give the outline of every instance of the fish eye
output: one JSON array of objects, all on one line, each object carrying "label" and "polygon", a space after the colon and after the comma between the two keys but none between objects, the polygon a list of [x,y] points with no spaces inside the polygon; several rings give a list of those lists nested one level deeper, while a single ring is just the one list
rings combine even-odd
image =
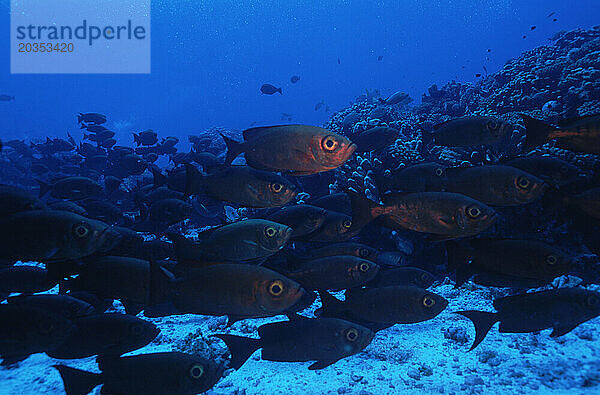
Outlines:
[{"label": "fish eye", "polygon": [[521,188],[525,189],[529,187],[531,183],[529,179],[525,177],[522,176],[517,179],[517,185]]},{"label": "fish eye", "polygon": [[270,226],[266,228],[264,232],[266,236],[270,238],[270,237],[274,237],[276,234],[277,233],[275,228]]},{"label": "fish eye", "polygon": [[422,273],[424,274],[421,274],[420,279],[421,277],[421,281],[426,282],[427,282],[428,278],[428,275],[426,273]]},{"label": "fish eye", "polygon": [[497,121],[493,120],[492,120],[488,122],[488,128],[493,130],[498,128],[499,124]]},{"label": "fish eye", "polygon": [[370,265],[368,263],[364,262],[362,263],[361,263],[359,267],[360,271],[365,272],[366,272],[370,269]]},{"label": "fish eye", "polygon": [[589,306],[595,306],[599,304],[599,298],[594,295],[590,296],[589,296],[586,301]]},{"label": "fish eye", "polygon": [[344,228],[349,229],[352,225],[352,221],[348,219],[346,219],[342,224]]},{"label": "fish eye", "polygon": [[345,331],[345,337],[348,341],[353,342],[357,340],[359,335],[358,330],[354,328],[350,328]]},{"label": "fish eye", "polygon": [[423,299],[423,306],[428,307],[428,308],[433,306],[435,305],[435,301],[432,297],[428,296],[425,296]]},{"label": "fish eye", "polygon": [[283,185],[280,183],[272,183],[271,186],[272,191],[276,193],[278,193],[282,191],[283,189]]},{"label": "fish eye", "polygon": [[442,176],[443,174],[443,169],[438,167],[438,168],[435,169],[435,175],[438,176]]},{"label": "fish eye", "polygon": [[557,263],[557,257],[553,255],[548,255],[546,258],[546,263],[550,265],[553,265]]},{"label": "fish eye", "polygon": [[78,224],[73,227],[73,235],[79,238],[83,238],[86,237],[89,233],[89,229],[87,225],[85,224]]},{"label": "fish eye", "polygon": [[328,151],[332,151],[336,149],[338,145],[338,142],[331,136],[326,136],[322,141],[322,146],[324,150]]},{"label": "fish eye", "polygon": [[560,173],[564,174],[568,173],[568,169],[569,171],[568,167],[564,166],[561,166],[559,170]]},{"label": "fish eye", "polygon": [[269,293],[273,296],[279,296],[283,293],[284,289],[284,285],[282,281],[280,280],[274,280],[269,286]]},{"label": "fish eye", "polygon": [[366,248],[361,248],[359,251],[359,255],[364,258],[370,255],[370,251]]},{"label": "fish eye", "polygon": [[203,376],[204,372],[204,366],[203,366],[199,364],[194,364],[190,369],[190,377],[193,379],[198,379]]},{"label": "fish eye", "polygon": [[480,216],[481,212],[481,210],[477,207],[469,207],[467,210],[467,215],[472,218],[474,219]]}]

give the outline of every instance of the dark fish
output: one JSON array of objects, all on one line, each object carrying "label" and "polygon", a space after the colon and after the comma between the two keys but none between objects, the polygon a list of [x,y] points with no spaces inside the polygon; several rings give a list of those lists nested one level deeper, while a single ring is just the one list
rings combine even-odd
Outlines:
[{"label": "dark fish", "polygon": [[371,288],[380,288],[390,286],[412,286],[425,289],[432,285],[435,280],[434,276],[428,272],[424,270],[412,267],[401,267],[399,268],[393,268],[381,269],[373,279],[366,284],[366,287]]},{"label": "dark fish", "polygon": [[224,169],[208,175],[203,175],[192,165],[186,164],[187,181],[185,191],[186,196],[195,195],[203,193],[214,199],[237,204],[247,207],[272,207],[283,206],[292,200],[298,193],[294,185],[275,173],[257,170],[247,166],[230,166]]},{"label": "dark fish", "polygon": [[40,187],[40,197],[49,192],[54,197],[60,199],[70,199],[77,200],[92,197],[96,197],[102,193],[102,185],[87,177],[82,177],[75,176],[71,177],[66,177],[49,184],[42,181],[38,180]]},{"label": "dark fish", "polygon": [[397,252],[387,251],[379,251],[372,247],[360,243],[350,242],[341,242],[327,245],[321,248],[311,249],[309,254],[301,257],[303,262],[321,258],[336,256],[352,256],[368,260],[379,265],[392,266],[400,266],[404,265],[403,258],[403,254]]},{"label": "dark fish", "polygon": [[122,184],[123,180],[119,178],[112,176],[107,176],[105,177],[104,178],[104,188],[107,194],[112,194],[118,191],[121,184]]},{"label": "dark fish", "polygon": [[536,29],[538,27],[534,25],[535,26],[531,26],[530,29],[532,31]]},{"label": "dark fish", "polygon": [[351,201],[347,193],[340,192],[322,196],[310,201],[310,204],[314,206],[323,208],[329,211],[333,211],[351,216],[352,212]]},{"label": "dark fish", "polygon": [[114,227],[114,230],[118,232],[120,236],[120,241],[113,248],[106,252],[107,255],[132,257],[144,260],[153,261],[166,258],[173,255],[174,251],[172,243],[165,242],[159,239],[149,241],[145,241],[142,235],[131,229],[122,227]]},{"label": "dark fish", "polygon": [[98,357],[97,361],[101,373],[94,373],[81,370],[62,365],[53,365],[59,372],[63,381],[67,395],[86,394],[92,391],[95,386],[102,385],[102,394],[135,394],[158,395],[167,393],[172,394],[191,395],[205,392],[212,388],[222,376],[222,369],[213,362],[198,356],[174,352],[164,352],[166,353],[144,354],[117,358],[111,357]]},{"label": "dark fish", "polygon": [[[199,268],[193,268],[186,272],[183,278],[173,283],[173,294],[171,301],[175,309],[168,314],[184,314],[188,313],[219,316],[228,315],[230,325],[239,320],[250,318],[267,317],[284,313],[298,302],[303,296],[305,292],[298,283],[272,270],[258,266],[242,264],[218,264]],[[152,309],[146,308],[145,316],[154,316]]]},{"label": "dark fish", "polygon": [[88,123],[95,124],[99,125],[105,123],[107,120],[106,116],[101,114],[95,113],[79,113],[78,118],[78,123]]},{"label": "dark fish", "polygon": [[517,168],[542,179],[551,185],[558,188],[567,184],[574,180],[580,173],[578,167],[558,158],[546,156],[529,156],[512,159],[504,164],[510,166]]},{"label": "dark fish", "polygon": [[66,211],[82,216],[87,216],[87,212],[84,208],[77,204],[73,202],[62,200],[64,201],[57,201],[48,203],[48,207],[52,210]]},{"label": "dark fish", "polygon": [[0,301],[5,299],[10,293],[21,293],[28,294],[42,292],[49,290],[59,283],[57,280],[52,278],[47,270],[36,266],[12,266],[0,270]]},{"label": "dark fish", "polygon": [[340,58],[337,58],[337,63],[340,64],[341,64],[341,62]]},{"label": "dark fish", "polygon": [[150,206],[148,218],[151,221],[173,224],[180,222],[190,217],[193,210],[193,208],[191,204],[180,199],[174,198],[169,198],[156,201]]},{"label": "dark fish", "polygon": [[[494,117],[477,116],[460,118],[447,121],[434,127],[435,130],[431,136],[434,140],[436,145],[449,146],[460,146],[489,145],[495,143],[513,131],[514,127],[510,124]],[[424,138],[429,137],[424,134]]]},{"label": "dark fish", "polygon": [[195,242],[179,235],[169,235],[174,242],[179,262],[197,262],[207,260],[218,260],[241,261],[265,258],[274,254],[285,246],[292,233],[292,229],[288,226],[261,219],[249,219],[207,230],[198,235],[199,242]]},{"label": "dark fish", "polygon": [[0,218],[4,218],[18,212],[43,209],[46,207],[45,203],[34,196],[28,191],[18,187],[0,184]]},{"label": "dark fish", "polygon": [[377,60],[380,61],[384,58],[383,57],[381,54],[380,56],[378,56]]},{"label": "dark fish", "polygon": [[56,313],[35,308],[1,304],[0,309],[0,356],[3,360],[0,365],[7,366],[23,360],[32,354],[51,351],[64,343],[74,329],[72,321]]},{"label": "dark fish", "polygon": [[357,146],[356,152],[363,152],[384,149],[394,145],[394,144],[400,132],[396,129],[387,127],[376,127],[367,130],[357,135],[352,135],[352,140]]},{"label": "dark fish", "polygon": [[[300,77],[296,75],[295,75],[290,78],[291,83],[295,84],[296,83],[300,80]],[[262,89],[261,90],[262,92]]]},{"label": "dark fish", "polygon": [[477,78],[481,77],[483,75],[480,73],[476,73],[475,76]]},{"label": "dark fish", "polygon": [[529,203],[536,200],[547,190],[548,186],[544,181],[530,174],[510,166],[496,165],[462,168],[447,168],[448,181],[446,191],[466,195],[483,203],[496,206],[516,206]]},{"label": "dark fish", "polygon": [[388,105],[394,105],[398,104],[403,105],[407,105],[414,100],[407,94],[403,92],[398,91],[391,95],[387,98],[385,100],[381,98],[379,99],[380,103]]},{"label": "dark fish", "polygon": [[[100,134],[106,131],[109,131],[106,127],[101,125],[92,124],[90,125],[81,125],[82,130],[84,128],[88,131],[95,134]],[[110,132],[113,134],[108,137],[113,137],[114,133]]]},{"label": "dark fish", "polygon": [[26,295],[14,296],[7,299],[8,305],[25,308],[34,308],[46,311],[51,311],[71,320],[85,316],[91,315],[97,313],[94,307],[83,300],[75,298],[69,295],[49,294],[42,294],[38,295]]},{"label": "dark fish", "polygon": [[158,138],[157,133],[152,130],[148,130],[137,133],[133,133],[134,144],[135,142],[137,146],[143,145],[146,146],[154,145],[158,142]]},{"label": "dark fish", "polygon": [[225,163],[229,164],[241,153],[245,154],[246,163],[251,167],[262,170],[279,171],[290,171],[297,175],[306,175],[335,169],[347,161],[356,149],[356,145],[345,137],[318,127],[303,125],[284,125],[247,129],[243,132],[244,142],[240,143],[222,135],[228,147]]},{"label": "dark fish", "polygon": [[445,166],[433,162],[429,163],[423,163],[414,165],[398,170],[392,171],[389,179],[379,178],[380,183],[379,188],[389,189],[398,191],[409,192],[441,192],[446,188],[448,181]]},{"label": "dark fish", "polygon": [[476,348],[484,339],[491,328],[496,322],[500,322],[499,333],[523,333],[536,332],[546,329],[552,328],[551,337],[557,337],[568,333],[582,323],[600,315],[600,293],[576,288],[563,288],[511,296],[495,299],[493,303],[496,313],[473,310],[455,312],[470,319],[474,323],[476,334],[474,342],[470,349]]},{"label": "dark fish", "polygon": [[317,111],[325,105],[324,101],[323,100],[315,104],[314,109],[316,111]]},{"label": "dark fish", "polygon": [[258,329],[259,339],[223,334],[214,335],[226,343],[231,355],[231,366],[235,369],[239,369],[256,350],[262,349],[261,355],[263,360],[287,362],[297,362],[318,361],[309,366],[309,370],[323,369],[341,359],[355,354],[361,351],[369,345],[375,333],[368,329],[344,320],[328,318],[310,319],[301,316],[297,316],[289,321],[276,322],[262,325]]},{"label": "dark fish", "polygon": [[0,222],[0,257],[6,259],[47,262],[70,260],[88,256],[96,252],[108,250],[116,245],[120,238],[119,233],[100,221],[89,219],[70,212],[50,210],[37,210],[18,213]]},{"label": "dark fish", "polygon": [[84,134],[84,139],[85,139],[99,143],[101,143],[105,141],[106,140],[111,139],[113,138],[115,134],[113,131],[108,130],[104,130],[102,131],[97,133],[91,134]]},{"label": "dark fish", "polygon": [[459,286],[474,275],[474,282],[483,285],[503,287],[526,288],[539,287],[549,283],[555,278],[569,272],[574,266],[573,259],[552,246],[544,243],[532,240],[493,239],[470,239],[462,244],[455,242],[447,242],[448,260],[449,270],[456,270],[456,286]]},{"label": "dark fish", "polygon": [[336,317],[346,319],[350,321],[362,323],[371,328],[370,323],[391,325],[416,323],[432,319],[444,310],[449,302],[444,298],[418,287],[408,286],[389,286],[380,288],[359,288],[346,291],[346,298],[343,302],[335,298],[326,292],[319,292],[323,306],[319,312],[320,317]]},{"label": "dark fish", "polygon": [[117,141],[113,138],[109,138],[101,142],[100,145],[101,147],[109,149],[116,144]]},{"label": "dark fish", "polygon": [[305,236],[319,229],[324,224],[327,214],[327,210],[307,204],[300,204],[282,208],[267,217],[271,221],[291,227],[292,231],[291,237],[294,238]]},{"label": "dark fish", "polygon": [[576,195],[572,195],[564,198],[565,203],[573,205],[579,208],[580,210],[594,218],[600,219],[600,188],[593,188]]},{"label": "dark fish", "polygon": [[7,94],[1,94],[0,97],[0,101],[6,102],[10,101],[14,101],[15,100],[15,96],[5,95]]},{"label": "dark fish", "polygon": [[555,16],[555,12],[552,12],[548,14],[546,18],[549,18],[553,16],[554,14]]},{"label": "dark fish", "polygon": [[125,307],[127,312],[131,314],[138,314],[144,306],[163,302],[168,292],[171,274],[157,264],[153,264],[145,260],[130,257],[108,256],[90,259],[79,269],[80,273],[78,277],[68,280],[63,288],[73,291],[84,291],[93,293],[102,299],[119,299]]},{"label": "dark fish", "polygon": [[94,199],[85,199],[78,202],[85,210],[87,212],[86,216],[90,218],[100,220],[107,224],[116,224],[123,221],[123,216],[120,208],[109,201]]},{"label": "dark fish", "polygon": [[89,357],[94,355],[117,356],[136,350],[149,344],[161,331],[152,323],[127,314],[109,313],[85,316],[73,320],[75,328],[63,344],[58,347],[46,352],[50,357],[60,359],[76,359]]},{"label": "dark fish", "polygon": [[524,114],[520,114],[525,124],[526,130],[526,138],[523,147],[524,152],[528,152],[552,139],[557,139],[556,147],[573,151],[596,154],[600,153],[600,115],[590,115],[562,120],[558,124],[558,128]]},{"label": "dark fish", "polygon": [[260,89],[261,93],[269,95],[271,95],[278,92],[278,93],[282,94],[282,90],[281,88],[277,88],[274,86],[270,84],[263,84]]},{"label": "dark fish", "polygon": [[363,286],[374,278],[379,270],[379,266],[371,261],[353,256],[330,256],[309,261],[302,264],[300,268],[294,271],[284,273],[287,277],[300,283],[304,289],[311,290],[340,290]]},{"label": "dark fish", "polygon": [[394,193],[384,196],[384,202],[389,213],[382,218],[384,227],[403,228],[415,231],[434,234],[433,239],[444,240],[475,235],[484,231],[495,221],[497,215],[494,210],[482,203],[464,195],[445,192],[424,192],[420,193]]}]

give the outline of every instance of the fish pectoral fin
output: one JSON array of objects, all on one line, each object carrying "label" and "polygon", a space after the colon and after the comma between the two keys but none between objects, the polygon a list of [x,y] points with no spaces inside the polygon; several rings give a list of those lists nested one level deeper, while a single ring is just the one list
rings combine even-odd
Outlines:
[{"label": "fish pectoral fin", "polygon": [[251,240],[242,240],[242,243],[247,244],[253,246],[257,246],[259,245],[255,242]]},{"label": "fish pectoral fin", "polygon": [[567,334],[578,326],[578,324],[569,324],[565,325],[557,325],[553,327],[553,330],[549,337],[558,337]]},{"label": "fish pectoral fin", "polygon": [[318,361],[309,366],[308,370],[319,370],[325,368],[338,361],[340,359],[336,359],[334,360],[326,360]]}]

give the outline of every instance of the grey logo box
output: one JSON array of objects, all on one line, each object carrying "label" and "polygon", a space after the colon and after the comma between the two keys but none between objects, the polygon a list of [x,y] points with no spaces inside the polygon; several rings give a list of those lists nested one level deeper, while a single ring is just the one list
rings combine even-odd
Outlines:
[{"label": "grey logo box", "polygon": [[58,74],[148,74],[151,70],[150,0],[11,0],[10,54],[11,74],[37,74],[41,73]]}]

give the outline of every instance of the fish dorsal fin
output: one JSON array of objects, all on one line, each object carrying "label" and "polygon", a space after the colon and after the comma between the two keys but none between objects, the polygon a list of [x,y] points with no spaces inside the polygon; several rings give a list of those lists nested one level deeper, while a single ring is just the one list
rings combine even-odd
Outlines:
[{"label": "fish dorsal fin", "polygon": [[451,119],[446,121],[445,121],[441,123],[434,125],[433,128],[435,130],[437,130],[441,128],[451,122],[455,120],[456,119]]},{"label": "fish dorsal fin", "polygon": [[596,118],[600,118],[600,114],[594,114],[590,115],[587,115],[583,116],[573,117],[561,120],[557,122],[558,126],[563,127],[568,127],[578,122],[590,119]]}]

